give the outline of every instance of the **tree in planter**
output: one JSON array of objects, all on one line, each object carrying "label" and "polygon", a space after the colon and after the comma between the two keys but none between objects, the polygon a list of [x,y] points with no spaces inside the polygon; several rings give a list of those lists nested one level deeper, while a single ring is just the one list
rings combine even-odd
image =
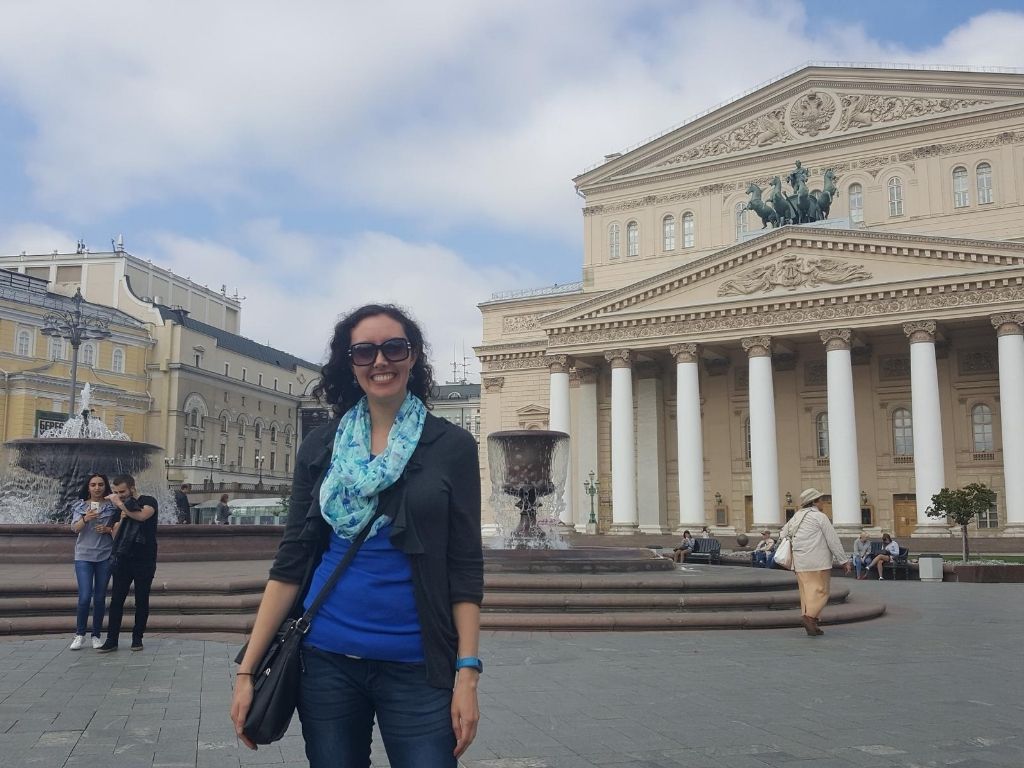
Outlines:
[{"label": "tree in planter", "polygon": [[289,486],[284,488],[282,496],[279,501],[280,507],[275,509],[274,514],[276,517],[287,516],[290,506],[291,487]]},{"label": "tree in planter", "polygon": [[982,483],[971,483],[962,488],[952,489],[944,488],[938,493],[932,496],[930,505],[926,510],[926,514],[931,517],[946,517],[954,523],[960,525],[962,534],[962,558],[965,563],[969,556],[968,526],[975,517],[995,506],[997,494]]}]

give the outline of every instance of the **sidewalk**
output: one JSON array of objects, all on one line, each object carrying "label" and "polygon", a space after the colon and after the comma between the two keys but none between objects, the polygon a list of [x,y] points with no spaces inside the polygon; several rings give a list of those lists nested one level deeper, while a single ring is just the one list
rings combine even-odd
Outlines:
[{"label": "sidewalk", "polygon": [[[1018,585],[997,585],[852,582],[853,595],[885,599],[888,615],[872,622],[827,628],[823,638],[809,638],[797,630],[636,633],[484,633],[481,652],[487,666],[481,681],[481,734],[462,764],[470,768],[586,768],[592,766],[812,767],[885,765],[889,768],[956,765],[961,767],[1024,766],[1024,703],[1019,692],[1024,676],[1024,590]],[[92,650],[67,651],[68,637],[0,641],[0,764],[5,767],[174,768],[305,765],[297,723],[282,743],[252,753],[237,744],[227,715],[236,638],[147,637],[144,652],[97,655]],[[383,750],[375,739],[374,766],[387,765]]]}]

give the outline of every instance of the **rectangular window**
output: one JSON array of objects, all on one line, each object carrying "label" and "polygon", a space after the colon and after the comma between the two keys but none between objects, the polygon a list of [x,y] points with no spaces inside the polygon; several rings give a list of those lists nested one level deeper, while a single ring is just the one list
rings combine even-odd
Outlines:
[{"label": "rectangular window", "polygon": [[290,470],[290,456],[287,452],[284,458],[284,472],[287,474]]},{"label": "rectangular window", "polygon": [[275,377],[273,380],[273,387],[274,391],[278,391],[278,378]]},{"label": "rectangular window", "polygon": [[189,452],[191,456],[197,456],[197,441],[194,437],[190,441],[190,452]]},{"label": "rectangular window", "polygon": [[990,509],[985,512],[979,513],[977,521],[977,527],[980,529],[991,529],[998,528],[999,524],[997,506],[993,505]]},{"label": "rectangular window", "polygon": [[226,465],[226,445],[222,443],[220,446],[219,455],[219,462],[222,467]]},{"label": "rectangular window", "polygon": [[288,393],[289,395],[293,394],[293,383],[289,381],[288,386]]},{"label": "rectangular window", "polygon": [[224,376],[227,376],[226,377],[230,375],[230,364],[225,362],[224,367]]},{"label": "rectangular window", "polygon": [[258,386],[262,386],[263,384],[263,374],[259,372],[258,377]]},{"label": "rectangular window", "polygon": [[275,471],[276,465],[276,453],[272,451],[269,454],[269,468],[271,472]]},{"label": "rectangular window", "polygon": [[197,368],[201,367],[201,355],[197,352],[194,357],[194,363]]},{"label": "rectangular window", "polygon": [[243,465],[243,447],[239,447],[237,451],[237,466],[241,469]]},{"label": "rectangular window", "polygon": [[245,382],[247,379],[247,370],[244,366],[241,371],[241,381]]}]

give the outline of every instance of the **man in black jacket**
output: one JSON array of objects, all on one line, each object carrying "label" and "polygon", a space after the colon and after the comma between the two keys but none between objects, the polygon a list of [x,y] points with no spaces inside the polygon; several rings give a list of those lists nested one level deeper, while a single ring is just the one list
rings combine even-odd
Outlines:
[{"label": "man in black jacket", "polygon": [[112,573],[113,581],[109,614],[107,639],[99,649],[98,653],[109,653],[117,650],[125,600],[133,582],[135,589],[135,617],[132,634],[131,651],[143,651],[143,637],[148,619],[150,588],[155,575],[157,552],[157,522],[158,502],[153,496],[139,495],[133,476],[125,474],[114,477],[111,484],[113,492],[108,498],[120,511],[120,519],[115,525],[115,535]]}]

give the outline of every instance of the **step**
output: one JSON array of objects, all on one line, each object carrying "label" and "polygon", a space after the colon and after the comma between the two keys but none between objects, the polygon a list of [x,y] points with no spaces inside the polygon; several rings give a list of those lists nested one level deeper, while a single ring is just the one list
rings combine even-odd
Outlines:
[{"label": "step", "polygon": [[[573,612],[615,611],[635,612],[644,611],[770,610],[787,609],[799,606],[799,594],[795,591],[779,592],[691,594],[687,595],[651,594],[519,593],[485,593],[481,611],[491,613],[504,611],[521,612],[554,612],[558,611]],[[850,590],[841,589],[831,592],[829,603],[834,604],[845,602]]]}]

